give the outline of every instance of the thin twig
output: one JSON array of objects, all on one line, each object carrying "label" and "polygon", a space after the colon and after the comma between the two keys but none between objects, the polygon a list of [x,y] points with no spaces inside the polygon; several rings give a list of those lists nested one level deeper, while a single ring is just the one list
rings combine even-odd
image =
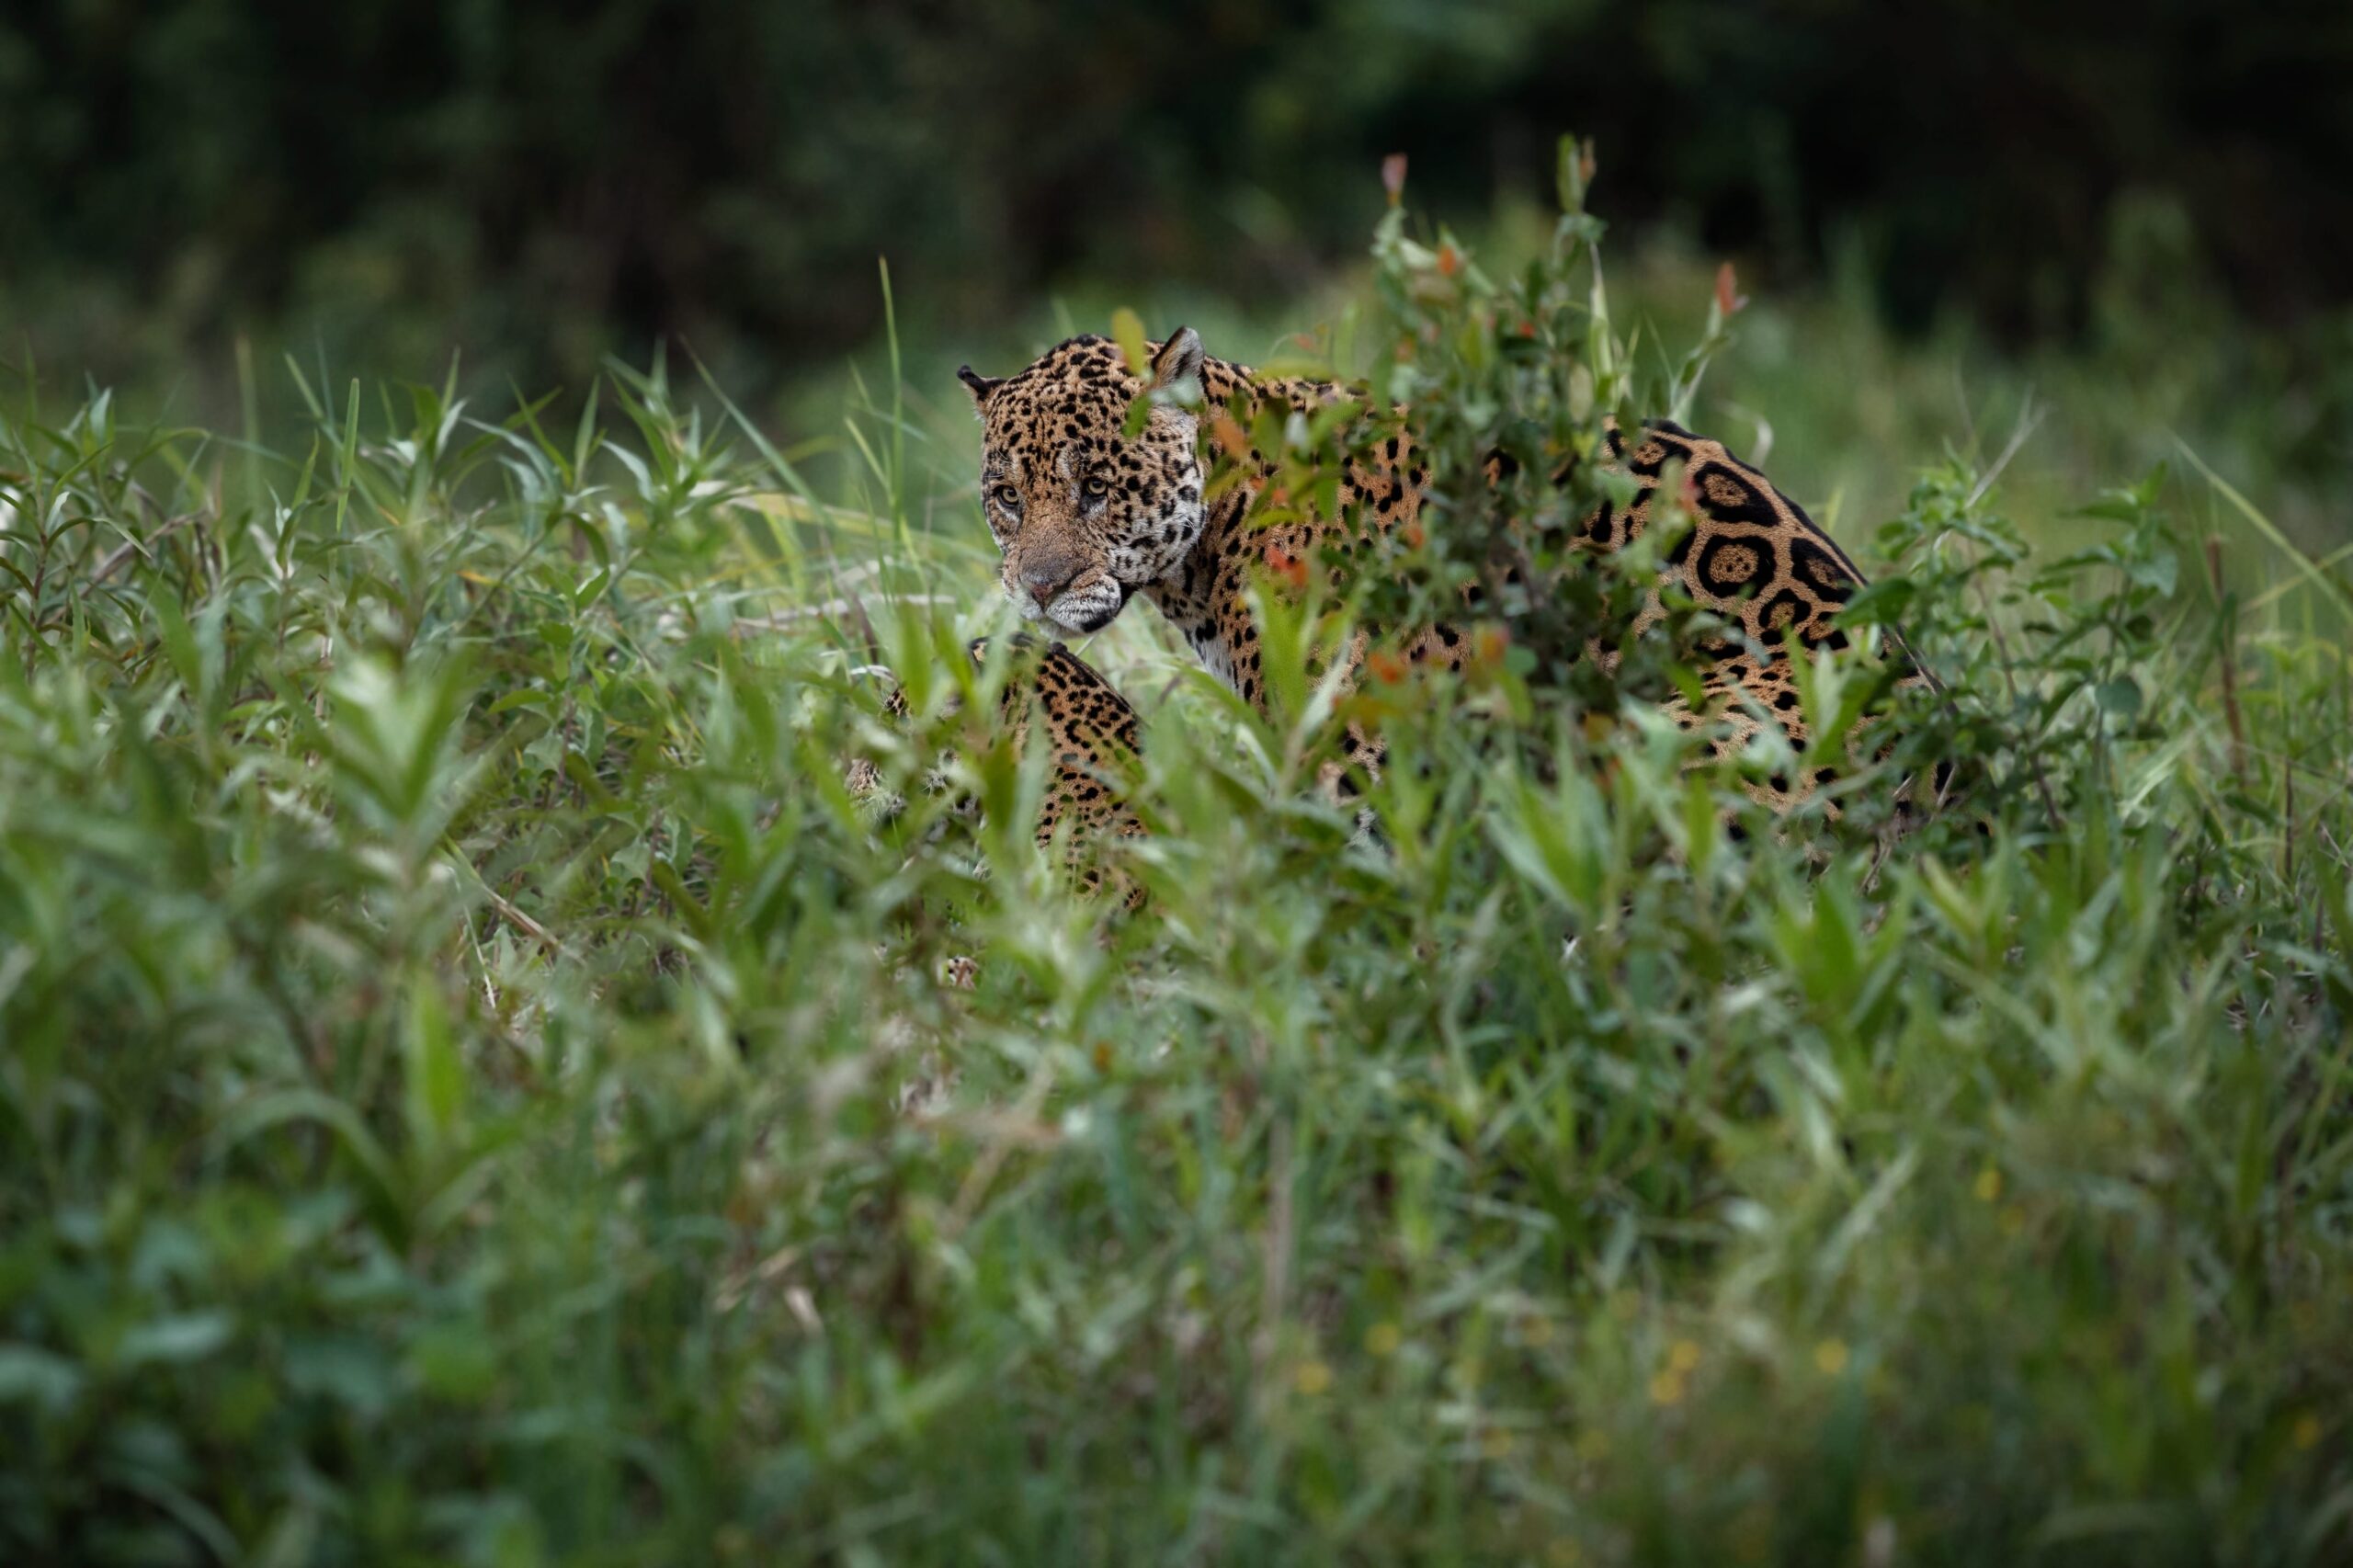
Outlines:
[{"label": "thin twig", "polygon": [[2222,543],[2218,536],[2210,534],[2205,540],[2205,556],[2218,607],[2223,615],[2221,676],[2225,716],[2232,738],[2231,763],[2234,778],[2243,792],[2246,787],[2245,744],[2245,727],[2238,699],[2235,666],[2236,642],[2234,615],[2225,597],[2222,558]]},{"label": "thin twig", "polygon": [[544,947],[555,958],[567,958],[571,956],[562,941],[533,918],[498,892],[481,873],[480,869],[452,845],[444,845],[450,864],[464,872],[497,914]]},{"label": "thin twig", "polygon": [[2283,848],[2281,871],[2283,881],[2292,885],[2294,880],[2296,836],[2298,832],[2293,780],[2293,770],[2290,769],[2283,774],[2284,812],[2286,819],[2286,835]]},{"label": "thin twig", "polygon": [[[863,603],[852,596],[811,605],[778,609],[757,617],[747,617],[733,622],[732,634],[740,637],[768,631],[778,631],[792,624],[816,619],[834,619],[854,614],[864,619]],[[892,604],[914,606],[945,606],[960,602],[954,596],[931,594],[894,595]]]},{"label": "thin twig", "polygon": [[198,520],[198,514],[185,513],[170,518],[144,540],[134,538],[128,539],[101,562],[86,585],[93,587],[100,585],[133,554],[145,554],[144,546],[159,542],[177,529]]},{"label": "thin twig", "polygon": [[538,922],[499,893],[483,880],[477,878],[487,901],[497,914],[546,948],[555,958],[568,956],[562,942]]},{"label": "thin twig", "polygon": [[[1006,1159],[1019,1139],[1002,1135],[990,1141],[961,1185],[940,1230],[943,1240],[952,1243],[972,1221]],[[1054,1064],[1048,1061],[1034,1073],[1009,1118],[994,1119],[1006,1128],[1035,1125],[1057,1079]]]},{"label": "thin twig", "polygon": [[[2023,445],[2040,417],[2029,403],[2024,408],[2005,449],[1981,478],[1962,507],[1964,515],[1974,508]],[[2014,712],[2018,706],[2018,695],[2011,653],[1982,574],[1974,578],[1982,613],[2000,657],[2003,680]],[[2050,828],[2054,835],[2063,831],[2063,820],[2039,756],[2029,747],[2026,756],[2043,804]]]},{"label": "thin twig", "polygon": [[[2018,707],[2018,696],[2013,667],[2013,661],[2005,635],[1995,616],[1983,577],[1975,580],[1982,609],[2000,656],[2003,677],[2013,711]],[[2054,835],[2063,830],[2063,824],[2038,753],[2030,745],[2027,751],[2027,759],[2045,809],[2049,825]]]},{"label": "thin twig", "polygon": [[1972,510],[1996,482],[2042,420],[2044,414],[2034,405],[2030,393],[2022,405],[2018,418],[2003,450],[1981,476],[1963,506],[1964,513]]},{"label": "thin twig", "polygon": [[1263,1379],[1265,1363],[1275,1348],[1280,1324],[1288,1310],[1289,1264],[1292,1244],[1291,1155],[1290,1121],[1279,1113],[1270,1127],[1268,1161],[1269,1214],[1263,1243],[1261,1324],[1253,1353]]},{"label": "thin twig", "polygon": [[844,589],[847,614],[843,617],[855,631],[868,655],[878,661],[887,660],[888,653],[860,596],[850,590]]}]

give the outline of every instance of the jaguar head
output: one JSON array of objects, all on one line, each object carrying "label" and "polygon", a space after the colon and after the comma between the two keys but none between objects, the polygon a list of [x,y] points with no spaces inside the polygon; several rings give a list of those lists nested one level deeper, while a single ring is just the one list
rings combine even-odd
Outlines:
[{"label": "jaguar head", "polygon": [[[1181,326],[1164,342],[1151,346],[1142,375],[1131,370],[1120,346],[1097,335],[1072,338],[1015,375],[994,380],[960,369],[984,427],[981,479],[983,513],[1003,556],[1001,585],[1023,617],[1082,634],[1099,631],[1118,616],[1133,592],[1176,572],[1200,535],[1206,519],[1196,404],[1205,355],[1198,334]],[[1140,397],[1150,400],[1140,431],[1127,436],[1131,410]]]}]

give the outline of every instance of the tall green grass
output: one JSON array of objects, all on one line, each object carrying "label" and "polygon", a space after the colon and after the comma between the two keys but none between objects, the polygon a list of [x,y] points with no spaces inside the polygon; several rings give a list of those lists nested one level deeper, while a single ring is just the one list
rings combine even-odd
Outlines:
[{"label": "tall green grass", "polygon": [[[1901,613],[1952,685],[1939,735],[1989,772],[1973,823],[1897,847],[1832,838],[1819,865],[1765,835],[1732,841],[1668,735],[1636,723],[1601,743],[1538,703],[1500,751],[1444,689],[1396,691],[1371,839],[1312,787],[1330,704],[1269,724],[1136,626],[1095,647],[1147,717],[1139,914],[1073,899],[1022,825],[1044,768],[968,722],[1006,673],[959,652],[995,615],[980,529],[922,527],[919,443],[882,393],[851,413],[849,477],[820,488],[713,396],[617,370],[576,423],[466,407],[443,389],[295,386],[313,434],[289,450],[19,396],[0,426],[0,1528],[12,1560],[135,1562],[1161,1561],[2332,1562],[2353,1548],[2353,964],[2347,960],[2353,705],[2338,578],[2284,554],[2312,608],[2255,603],[2253,545],[2220,563],[2175,520],[2214,492],[2180,471],[2095,501],[2085,553],[2037,557],[1986,473],[1957,462],[1928,472],[1883,541],[1907,563]],[[878,824],[842,785],[847,756],[871,755],[907,807]],[[1268,639],[1278,684],[1310,690],[1306,625]],[[883,722],[877,664],[904,679],[912,722]],[[938,982],[944,957],[979,952],[976,992]]]}]

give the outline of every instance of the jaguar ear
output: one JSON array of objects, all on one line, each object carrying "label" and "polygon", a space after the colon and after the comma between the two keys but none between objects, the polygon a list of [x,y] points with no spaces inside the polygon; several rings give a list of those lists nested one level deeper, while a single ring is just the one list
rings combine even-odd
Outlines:
[{"label": "jaguar ear", "polygon": [[976,411],[984,412],[989,399],[995,390],[1003,384],[1003,378],[988,378],[980,375],[967,363],[960,367],[957,375],[969,390],[974,401]]},{"label": "jaguar ear", "polygon": [[1205,354],[1199,335],[1188,327],[1179,325],[1152,357],[1150,390],[1158,391],[1170,388],[1189,379],[1198,383],[1203,368]]}]

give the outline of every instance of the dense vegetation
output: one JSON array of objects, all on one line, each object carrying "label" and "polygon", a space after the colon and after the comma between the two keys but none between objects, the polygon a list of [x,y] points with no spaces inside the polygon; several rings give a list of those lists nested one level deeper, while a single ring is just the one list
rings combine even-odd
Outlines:
[{"label": "dense vegetation", "polygon": [[[915,516],[927,446],[888,387],[847,415],[846,478],[822,490],[708,386],[614,369],[577,421],[466,407],[448,389],[333,387],[288,372],[314,432],[290,451],[23,392],[0,427],[0,1534],[12,1558],[135,1562],[1224,1560],[2332,1562],[2347,1551],[2353,1491],[2353,1086],[2347,589],[2197,464],[2125,479],[2063,526],[2006,517],[1999,453],[1934,461],[1876,542],[1894,586],[1877,599],[1949,678],[1950,699],[1907,715],[1918,742],[1971,759],[1967,805],[1892,848],[1856,829],[1729,837],[1716,814],[1732,781],[1678,769],[1679,737],[1596,693],[1551,691],[1515,622],[1465,684],[1381,683],[1392,752],[1368,840],[1311,783],[1343,705],[1308,676],[1357,607],[1278,619],[1268,650],[1284,720],[1262,722],[1135,623],[1092,647],[1148,714],[1138,914],[1072,898],[1021,828],[1043,769],[968,721],[1008,672],[958,653],[997,616],[978,523]],[[1613,401],[1667,395],[1608,321],[1574,211],[1530,264],[1485,273],[1449,237],[1385,230],[1378,296],[1344,326],[1385,377],[1410,341],[1411,392],[1459,471],[1492,439],[1572,438]],[[880,824],[842,786],[850,753],[875,756],[907,806]],[[1813,672],[1808,700],[1834,711],[1866,678],[1846,664]],[[883,722],[874,664],[904,676],[914,720]],[[977,991],[936,977],[980,952]]]}]

